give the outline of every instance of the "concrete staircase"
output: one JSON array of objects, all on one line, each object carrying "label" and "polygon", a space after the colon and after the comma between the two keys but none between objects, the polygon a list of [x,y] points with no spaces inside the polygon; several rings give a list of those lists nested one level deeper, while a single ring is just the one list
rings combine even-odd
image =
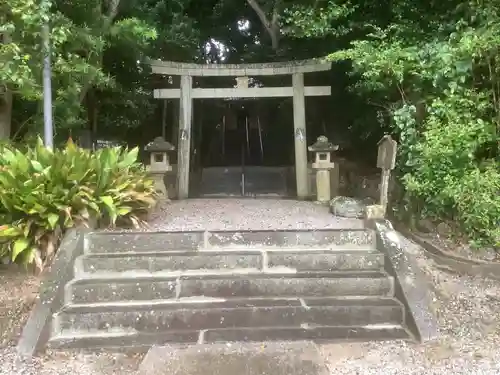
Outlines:
[{"label": "concrete staircase", "polygon": [[392,275],[384,254],[377,250],[375,233],[369,230],[326,230],[322,231],[300,231],[145,233],[90,233],[85,236],[83,253],[75,259],[73,278],[65,287],[63,307],[53,315],[49,346],[56,348],[148,347],[154,344],[177,343],[205,343],[237,341],[310,340],[355,340],[412,339],[406,320],[408,315],[403,303],[396,298],[397,282]]}]

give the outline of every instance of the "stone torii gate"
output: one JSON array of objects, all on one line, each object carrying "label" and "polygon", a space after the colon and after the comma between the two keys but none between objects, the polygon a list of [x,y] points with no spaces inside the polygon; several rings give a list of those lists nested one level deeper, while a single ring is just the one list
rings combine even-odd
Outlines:
[{"label": "stone torii gate", "polygon": [[[280,63],[256,64],[213,64],[207,65],[187,63],[167,62],[156,60],[150,62],[153,74],[180,76],[180,89],[154,89],[154,97],[158,99],[180,99],[177,177],[177,193],[180,200],[188,197],[189,183],[192,116],[192,99],[199,99],[286,97],[293,97],[293,107],[295,150],[295,168],[298,199],[303,199],[309,197],[305,104],[305,96],[331,96],[331,86],[304,86],[304,74],[331,70],[331,63],[318,60],[310,60]],[[248,77],[255,76],[275,76],[278,75],[292,75],[292,87],[248,87]],[[236,77],[238,84],[236,88],[193,88],[193,77],[208,77],[217,77]]]}]

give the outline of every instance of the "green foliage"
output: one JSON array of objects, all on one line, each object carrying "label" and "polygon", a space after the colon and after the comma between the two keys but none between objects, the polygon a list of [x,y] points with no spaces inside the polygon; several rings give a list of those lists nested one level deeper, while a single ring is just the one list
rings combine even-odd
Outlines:
[{"label": "green foliage", "polygon": [[466,91],[456,95],[451,95],[444,99],[438,98],[431,103],[428,116],[425,122],[425,127],[418,140],[411,148],[411,157],[407,157],[407,165],[411,163],[411,167],[403,177],[409,198],[424,203],[421,215],[453,219],[458,221],[474,242],[500,245],[500,168],[494,159],[478,157],[477,152],[484,145],[491,141],[496,125],[478,118],[479,110],[487,104],[484,99],[480,100],[475,92]]},{"label": "green foliage", "polygon": [[316,6],[312,7],[304,4],[295,4],[285,9],[285,21],[288,27],[286,30],[288,34],[298,37],[305,38],[322,37],[328,34],[339,36],[347,34],[351,31],[348,23],[341,23],[340,20],[345,20],[355,12],[358,6],[349,1],[341,2],[329,0],[327,1],[320,1],[316,2]]},{"label": "green foliage", "polygon": [[372,13],[375,3],[367,1],[358,4],[358,9],[369,15],[363,16],[353,7],[339,11],[341,5],[348,2],[341,1],[327,12],[318,14],[315,4],[291,15],[297,18],[295,35],[308,37],[324,34],[342,35],[342,25],[349,24],[357,27],[358,33],[350,36],[350,48],[334,52],[329,56],[332,61],[351,61],[353,81],[350,89],[366,102],[364,113],[372,113],[372,132],[389,132],[399,138],[399,172],[406,189],[406,201],[413,209],[418,206],[418,215],[451,219],[461,226],[474,243],[500,245],[500,161],[499,157],[500,101],[500,9],[498,0],[460,2],[452,0],[448,2],[395,1],[387,4],[384,12]]},{"label": "green foliage", "polygon": [[[85,109],[87,93],[91,90],[103,90],[114,89],[110,92],[120,98],[121,94],[116,75],[104,66],[104,54],[112,48],[126,51],[129,57],[125,62],[119,60],[123,55],[119,53],[113,64],[117,66],[129,65],[129,71],[139,71],[137,61],[144,60],[144,55],[151,47],[158,34],[157,27],[169,26],[160,22],[156,23],[146,12],[153,11],[155,4],[140,7],[140,11],[128,12],[125,1],[115,0],[98,0],[69,2],[56,0],[39,2],[20,0],[0,0],[0,31],[3,41],[0,45],[0,86],[12,91],[17,100],[23,107],[23,111],[14,111],[13,120],[19,124],[13,128],[17,130],[23,126],[22,132],[39,133],[42,119],[40,105],[29,105],[42,99],[42,68],[44,53],[42,38],[42,25],[48,22],[50,26],[50,42],[52,66],[52,80],[54,91],[54,117],[56,129],[77,129],[88,123],[87,113]],[[146,76],[147,72],[142,71],[142,76]]]},{"label": "green foliage", "polygon": [[143,166],[137,162],[138,149],[129,150],[118,148],[101,149],[95,153],[76,147],[70,140],[65,148],[52,151],[45,148],[40,140],[35,147],[27,147],[25,151],[8,145],[2,146],[0,153],[0,224],[0,256],[8,255],[13,261],[24,263],[35,263],[37,267],[43,267],[44,262],[51,257],[60,236],[67,229],[94,219],[105,218],[113,225],[118,221],[138,225],[141,217],[154,203],[154,186]]}]

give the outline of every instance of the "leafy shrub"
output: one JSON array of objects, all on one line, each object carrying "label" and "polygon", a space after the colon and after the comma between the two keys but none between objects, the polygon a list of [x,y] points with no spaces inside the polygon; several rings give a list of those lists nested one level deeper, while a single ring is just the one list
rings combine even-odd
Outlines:
[{"label": "leafy shrub", "polygon": [[154,203],[154,186],[143,166],[137,162],[138,149],[128,150],[120,148],[108,148],[93,152],[76,147],[70,140],[64,149],[48,150],[39,139],[36,146],[23,151],[13,146],[1,146],[0,154],[0,257],[8,256],[14,261],[26,264],[34,263],[39,270],[52,256],[60,238],[66,229],[79,225],[85,225],[93,219],[105,219],[113,226],[118,221],[138,225],[141,217]]},{"label": "leafy shrub", "polygon": [[424,204],[420,213],[424,216],[450,219],[460,225],[465,233],[477,244],[500,245],[500,171],[493,158],[484,157],[477,158],[478,150],[495,140],[495,123],[484,121],[480,116],[487,102],[483,95],[469,90],[447,92],[447,97],[434,99],[428,106],[428,115],[424,122],[422,132],[413,148],[410,171],[404,176],[405,185],[410,198],[416,199]]},{"label": "leafy shrub", "polygon": [[[500,128],[500,86],[498,78],[500,71],[500,14],[497,6],[487,2],[460,3],[462,18],[457,23],[458,8],[445,14],[439,12],[439,19],[424,18],[422,27],[418,27],[413,16],[384,27],[373,27],[373,32],[363,40],[355,40],[349,49],[330,55],[333,60],[351,60],[355,82],[351,88],[381,113],[378,130],[384,130],[396,136],[399,142],[398,173],[404,185],[405,193],[403,215],[410,219],[423,217],[453,221],[474,244],[500,247],[500,172],[498,135]],[[406,8],[407,16],[415,11]]]},{"label": "leafy shrub", "polygon": [[470,171],[453,187],[453,191],[456,198],[456,211],[459,218],[467,233],[471,233],[472,238],[479,239],[474,241],[477,246],[482,245],[485,241],[500,250],[500,173],[498,165],[490,164],[482,168],[476,168]]}]

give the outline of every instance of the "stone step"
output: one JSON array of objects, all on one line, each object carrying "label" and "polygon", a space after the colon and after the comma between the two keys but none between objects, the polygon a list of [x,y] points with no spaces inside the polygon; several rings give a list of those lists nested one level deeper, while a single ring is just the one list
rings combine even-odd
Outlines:
[{"label": "stone step", "polygon": [[177,299],[173,299],[146,301],[125,301],[99,302],[76,304],[66,304],[61,308],[60,312],[106,312],[155,309],[165,309],[216,308],[229,307],[233,308],[240,307],[293,306],[308,306],[306,300],[314,304],[323,303],[330,301],[337,301],[341,304],[354,305],[365,304],[369,304],[375,300],[374,304],[379,304],[386,300],[389,305],[395,299],[391,297],[355,296],[343,296],[339,297],[310,297],[306,298],[298,297],[268,297],[246,298],[222,298],[200,297],[186,297]]},{"label": "stone step", "polygon": [[137,332],[133,330],[118,329],[112,332],[84,332],[66,331],[52,337],[47,344],[51,348],[78,349],[82,348],[91,349],[115,348],[122,349],[126,348],[147,349],[153,345],[159,345],[176,343],[191,344],[234,342],[258,342],[281,341],[309,340],[320,341],[359,341],[410,340],[414,339],[411,335],[402,325],[392,324],[377,324],[379,325],[356,326],[318,326],[258,328],[237,328],[194,331],[176,331],[155,333]]},{"label": "stone step", "polygon": [[111,302],[124,301],[149,301],[182,298],[186,297],[239,298],[264,297],[314,297],[337,296],[387,296],[392,297],[394,293],[394,279],[383,272],[357,271],[358,272],[301,273],[247,274],[243,276],[231,274],[226,275],[216,274],[201,276],[161,277],[154,275],[131,277],[93,277],[73,280],[66,285],[65,292],[65,300],[66,304],[75,303]]},{"label": "stone step", "polygon": [[249,342],[227,343],[215,343],[200,345],[173,344],[161,346],[155,346],[150,349],[139,366],[137,375],[205,375],[209,374],[216,375],[227,374],[262,375],[332,375],[328,367],[328,359],[323,354],[318,346],[313,341],[275,341],[262,343]]},{"label": "stone step", "polygon": [[87,234],[84,251],[87,254],[171,251],[209,249],[232,249],[293,248],[309,249],[318,248],[325,249],[358,250],[375,249],[376,240],[374,231],[366,229],[356,229],[346,230],[306,230],[300,231],[294,230],[272,231],[210,231],[174,232],[96,232]]},{"label": "stone step", "polygon": [[206,305],[189,303],[179,304],[180,308],[171,303],[150,305],[146,303],[140,308],[136,305],[129,306],[123,305],[119,308],[87,306],[68,306],[53,318],[53,333],[55,337],[65,331],[90,332],[107,331],[112,332],[121,329],[152,333],[174,331],[238,328],[290,326],[300,327],[319,326],[362,326],[382,324],[402,324],[404,320],[404,311],[402,305],[395,300],[384,298],[370,298],[353,300],[330,298],[306,298],[300,301],[275,301],[271,299],[254,301],[250,304],[246,301],[229,301],[218,303],[216,307],[207,307]]},{"label": "stone step", "polygon": [[261,270],[269,268],[286,268],[289,272],[298,271],[325,271],[365,270],[382,271],[384,267],[384,254],[374,251],[335,251],[329,250],[261,251],[226,251],[208,250],[210,251],[187,251],[151,253],[144,254],[140,253],[126,254],[120,253],[92,255],[82,255],[75,260],[75,275],[82,277],[93,274],[131,272],[136,274],[145,273],[186,271],[187,270],[227,270],[246,269]]}]

